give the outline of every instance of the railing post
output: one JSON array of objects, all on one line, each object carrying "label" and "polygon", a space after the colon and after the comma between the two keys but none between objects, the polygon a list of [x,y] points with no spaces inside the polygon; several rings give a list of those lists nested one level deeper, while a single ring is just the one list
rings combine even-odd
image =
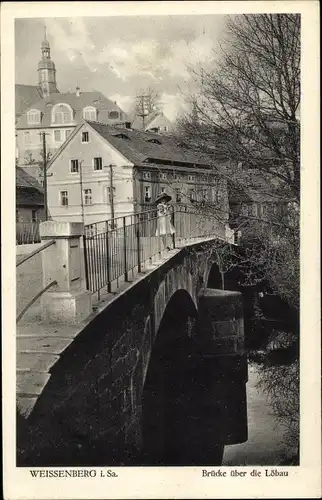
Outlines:
[{"label": "railing post", "polygon": [[109,247],[109,234],[108,221],[106,224],[106,261],[107,265],[106,269],[107,273],[107,292],[110,293],[111,293],[111,287],[110,270],[110,266]]},{"label": "railing post", "polygon": [[[175,210],[173,207],[172,211],[171,216],[173,228],[175,229]],[[175,248],[175,231],[172,235],[173,249]]]},{"label": "railing post", "polygon": [[88,253],[87,242],[85,233],[84,232],[83,238],[84,256],[84,261],[85,277],[86,289],[89,290],[90,290],[89,274],[88,269]]},{"label": "railing post", "polygon": [[137,260],[138,272],[141,273],[141,268],[140,249],[140,227],[139,220],[138,216],[134,216],[136,217],[136,231],[137,249]]},{"label": "railing post", "polygon": [[123,237],[124,261],[124,277],[125,281],[128,281],[127,261],[127,253],[126,234],[126,217],[123,217]]},{"label": "railing post", "polygon": [[84,225],[81,223],[73,223],[53,221],[47,221],[40,224],[40,233],[42,244],[51,239],[55,241],[55,245],[52,245],[42,253],[43,282],[44,288],[51,282],[56,281],[58,284],[42,295],[41,303],[42,311],[42,319],[49,322],[69,324],[76,324],[86,319],[92,313],[92,306],[91,304],[92,296],[91,292],[86,289],[84,253],[81,248],[82,238],[84,231]]}]

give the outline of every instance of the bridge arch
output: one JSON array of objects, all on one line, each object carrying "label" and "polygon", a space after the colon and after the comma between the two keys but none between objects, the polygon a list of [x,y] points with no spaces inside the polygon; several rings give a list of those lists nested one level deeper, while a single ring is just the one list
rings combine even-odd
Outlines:
[{"label": "bridge arch", "polygon": [[222,275],[217,264],[218,263],[212,262],[211,265],[207,278],[206,283],[206,288],[218,289],[222,289],[223,287],[222,279]]},{"label": "bridge arch", "polygon": [[[178,290],[171,297],[167,305],[153,345],[142,395],[142,460],[145,465],[185,465],[204,464],[205,454],[202,423],[203,405],[203,372],[197,339],[198,313],[191,295],[185,290]],[[222,449],[212,449],[212,461],[214,465],[221,460]]]},{"label": "bridge arch", "polygon": [[183,393],[188,382],[188,373],[193,353],[193,335],[197,317],[197,310],[189,293],[185,290],[177,290],[171,297],[165,308],[154,342],[150,357],[142,395],[142,425],[143,461],[148,465],[177,465],[181,458],[180,454],[182,437],[180,432],[185,416],[183,410],[184,403],[183,398],[179,401],[180,397]]}]

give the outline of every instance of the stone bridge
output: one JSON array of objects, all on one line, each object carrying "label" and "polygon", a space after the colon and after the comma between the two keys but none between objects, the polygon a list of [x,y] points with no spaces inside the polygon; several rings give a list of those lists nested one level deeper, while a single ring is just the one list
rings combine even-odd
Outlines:
[{"label": "stone bridge", "polygon": [[[244,339],[242,298],[240,293],[222,289],[221,278],[216,261],[216,245],[223,245],[217,238],[209,238],[172,250],[116,293],[107,295],[89,316],[76,321],[54,322],[48,318],[48,306],[60,291],[48,292],[43,302],[47,307],[47,316],[41,324],[23,324],[18,328],[17,383],[17,466],[84,465],[220,465],[224,446],[247,440],[246,394],[247,364],[243,349]],[[61,240],[44,252],[43,264],[60,260],[62,268],[70,275],[70,250],[79,239],[80,232],[69,229],[65,250]],[[88,292],[84,292],[83,281],[79,280],[77,292],[85,296],[76,306],[87,310]],[[75,256],[81,260],[81,252]]]}]

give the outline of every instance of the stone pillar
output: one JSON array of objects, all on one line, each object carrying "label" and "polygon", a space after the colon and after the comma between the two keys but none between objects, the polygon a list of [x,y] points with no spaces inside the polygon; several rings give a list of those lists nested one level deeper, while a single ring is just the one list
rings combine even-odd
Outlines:
[{"label": "stone pillar", "polygon": [[86,319],[92,313],[91,292],[86,290],[84,271],[84,254],[81,247],[81,237],[85,226],[81,223],[73,222],[46,221],[40,224],[40,236],[43,244],[49,240],[54,240],[55,244],[51,246],[42,252],[43,284],[44,287],[54,280],[58,283],[42,295],[42,319],[49,322],[69,324],[76,324]]},{"label": "stone pillar", "polygon": [[207,441],[226,445],[240,443],[247,440],[247,417],[246,394],[246,383],[248,379],[247,358],[244,352],[244,335],[242,295],[238,292],[212,289],[204,289],[199,296],[199,336],[202,369],[206,387],[208,387],[207,397],[210,407],[207,413],[211,419],[208,426]]}]

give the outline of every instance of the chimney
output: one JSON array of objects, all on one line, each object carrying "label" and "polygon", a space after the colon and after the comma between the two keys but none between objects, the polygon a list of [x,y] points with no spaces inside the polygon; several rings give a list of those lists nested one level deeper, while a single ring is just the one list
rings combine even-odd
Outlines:
[{"label": "chimney", "polygon": [[76,96],[79,97],[80,95],[80,88],[77,84],[76,89]]}]

